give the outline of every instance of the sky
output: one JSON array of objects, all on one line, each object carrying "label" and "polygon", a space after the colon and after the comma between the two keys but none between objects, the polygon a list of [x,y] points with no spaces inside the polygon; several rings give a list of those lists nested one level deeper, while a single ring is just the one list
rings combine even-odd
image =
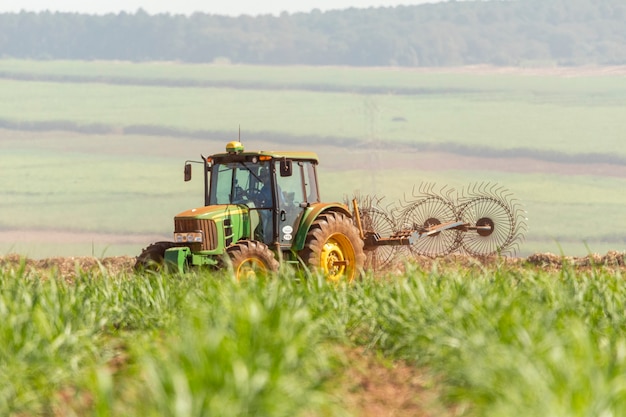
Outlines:
[{"label": "sky", "polygon": [[141,8],[150,14],[166,13],[187,15],[197,11],[212,14],[235,16],[244,14],[251,15],[270,14],[277,15],[284,11],[289,13],[302,12],[309,12],[316,8],[323,11],[349,8],[388,7],[400,5],[413,5],[438,2],[443,0],[272,0],[268,1],[250,0],[52,0],[0,0],[0,12],[18,12],[22,10],[38,12],[48,10],[52,11],[73,12],[96,14],[117,13],[123,11],[132,13]]}]

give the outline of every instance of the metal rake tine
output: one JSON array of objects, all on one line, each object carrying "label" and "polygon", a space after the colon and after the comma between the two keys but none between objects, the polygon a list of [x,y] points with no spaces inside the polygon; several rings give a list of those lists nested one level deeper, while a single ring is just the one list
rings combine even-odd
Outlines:
[{"label": "metal rake tine", "polygon": [[510,198],[511,200],[515,200],[513,192],[508,189],[502,185],[498,187],[498,191],[502,196],[506,198]]},{"label": "metal rake tine", "polygon": [[[424,194],[428,194],[432,187],[432,183],[426,182],[421,182],[419,186],[419,193],[423,195]],[[415,198],[419,196],[414,194]]]},{"label": "metal rake tine", "polygon": [[514,200],[515,200],[513,192],[508,189],[502,185],[498,185],[497,189],[496,191],[500,197],[509,200],[512,204]]},{"label": "metal rake tine", "polygon": [[492,194],[492,195],[496,195],[500,196],[502,195],[501,191],[503,187],[497,184],[497,183],[493,183],[491,184],[489,189]]},{"label": "metal rake tine", "polygon": [[392,212],[395,210],[397,210],[397,205],[396,203],[392,201],[393,202],[389,202],[384,208],[386,211],[391,213]]},{"label": "metal rake tine", "polygon": [[407,198],[406,192],[403,195],[403,199],[400,203],[402,210],[406,210],[411,208],[415,203],[417,199],[425,197],[423,191],[424,181],[418,187],[417,193],[415,184],[412,189],[411,197]]},{"label": "metal rake tine", "polygon": [[[412,200],[409,198],[407,198],[407,193],[405,192],[404,191],[402,200],[400,202],[401,206],[405,207],[404,206],[405,203],[410,205]],[[416,196],[415,190],[415,186],[414,184],[411,192],[411,196],[414,197]]]},{"label": "metal rake tine", "polygon": [[454,193],[455,189],[451,187],[449,188],[447,188],[449,186],[445,185],[441,190],[442,194],[445,194],[445,198],[451,202],[453,204],[455,204],[455,201],[453,197],[452,196]]}]

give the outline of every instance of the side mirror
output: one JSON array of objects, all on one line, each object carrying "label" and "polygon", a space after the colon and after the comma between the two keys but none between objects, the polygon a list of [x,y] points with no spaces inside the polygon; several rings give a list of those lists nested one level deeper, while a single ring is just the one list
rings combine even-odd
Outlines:
[{"label": "side mirror", "polygon": [[282,159],[280,162],[280,176],[283,177],[289,177],[293,175],[292,160]]},{"label": "side mirror", "polygon": [[186,182],[191,180],[192,176],[192,167],[190,163],[186,163],[184,169],[184,181]]}]

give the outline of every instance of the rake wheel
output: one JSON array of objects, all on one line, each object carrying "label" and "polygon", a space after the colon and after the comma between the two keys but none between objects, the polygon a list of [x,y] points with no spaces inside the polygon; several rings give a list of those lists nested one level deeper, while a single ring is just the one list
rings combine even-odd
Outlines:
[{"label": "rake wheel", "polygon": [[[450,199],[442,196],[430,194],[424,197],[411,204],[403,210],[402,223],[404,228],[409,228],[413,230],[422,230],[432,226],[457,220],[455,207]],[[411,254],[416,255],[434,257],[450,254],[458,248],[461,242],[461,235],[459,230],[448,229],[432,235],[420,237],[410,248]]]},{"label": "rake wheel", "polygon": [[521,238],[521,230],[523,226],[521,219],[521,211],[506,192],[507,191],[488,184],[474,187],[458,208],[458,218],[472,226],[477,226],[479,230],[463,232],[461,247],[464,251],[471,255],[478,256],[485,256],[507,252],[514,251],[513,247]]},{"label": "rake wheel", "polygon": [[[382,237],[389,237],[397,230],[396,223],[384,208],[382,208],[381,202],[382,198],[378,198],[373,196],[366,196],[356,195],[359,212],[364,235],[376,233]],[[397,246],[383,246],[367,247],[367,245],[364,249],[366,257],[365,264],[365,269],[382,270],[390,266],[397,254]]]}]

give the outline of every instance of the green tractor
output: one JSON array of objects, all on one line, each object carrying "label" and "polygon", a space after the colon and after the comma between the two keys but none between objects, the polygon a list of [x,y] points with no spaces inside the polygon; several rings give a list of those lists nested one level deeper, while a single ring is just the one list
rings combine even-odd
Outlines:
[{"label": "green tractor", "polygon": [[[192,266],[223,268],[230,262],[237,278],[243,279],[257,274],[278,271],[279,261],[319,271],[332,281],[356,279],[365,263],[364,240],[347,206],[340,203],[322,203],[320,197],[317,176],[318,156],[311,152],[286,152],[246,151],[239,141],[227,143],[226,152],[203,158],[204,187],[204,206],[182,212],[174,217],[174,240],[152,243],[137,257],[136,268],[141,269],[165,265],[181,272]],[[185,165],[185,181],[190,181],[192,174],[192,166],[189,160]]]}]

